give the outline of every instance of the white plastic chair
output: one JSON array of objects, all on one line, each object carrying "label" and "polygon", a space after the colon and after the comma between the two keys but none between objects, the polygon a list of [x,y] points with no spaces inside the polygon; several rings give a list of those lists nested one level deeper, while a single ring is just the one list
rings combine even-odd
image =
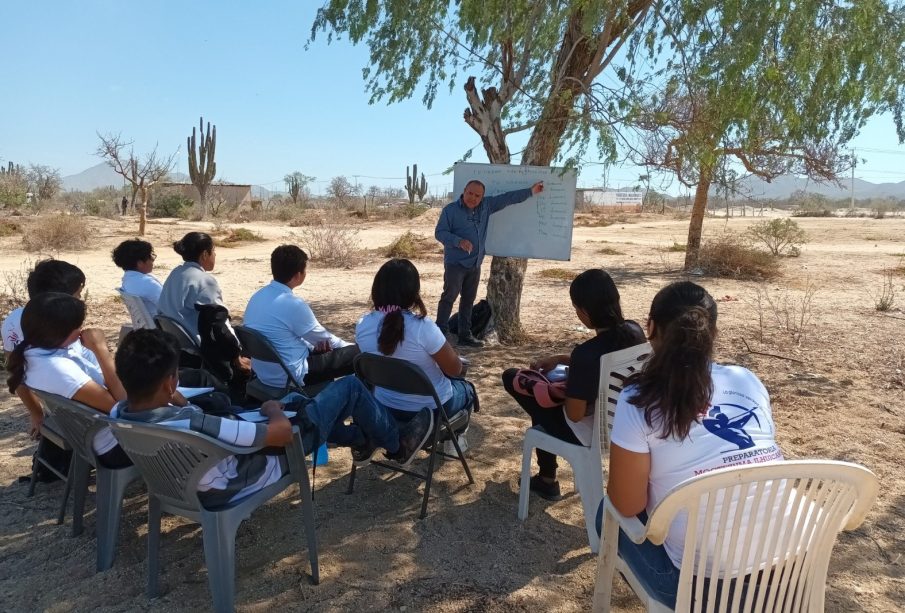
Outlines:
[{"label": "white plastic chair", "polygon": [[117,291],[121,297],[129,313],[132,320],[132,330],[143,329],[153,329],[157,327],[153,317],[140,297],[126,292],[117,287]]},{"label": "white plastic chair", "polygon": [[[593,611],[609,611],[615,569],[623,575],[649,611],[672,611],[652,597],[618,554],[619,528],[636,544],[648,540],[657,545],[662,544],[676,515],[688,513],[683,560],[680,575],[675,610],[700,613],[742,611],[823,612],[828,562],[838,531],[858,528],[878,495],[878,479],[870,470],[855,464],[833,461],[802,460],[721,469],[688,480],[673,488],[651,513],[646,526],[635,517],[625,518],[606,498]],[[735,589],[748,574],[752,580],[746,589]],[[719,578],[715,580],[698,581],[696,577]],[[761,574],[759,586],[755,580],[759,570]]]},{"label": "white plastic chair", "polygon": [[524,441],[518,513],[518,519],[527,519],[528,509],[532,451],[538,447],[565,459],[572,467],[575,485],[581,497],[589,543],[592,553],[598,553],[599,541],[596,528],[596,514],[603,492],[602,449],[608,449],[610,432],[617,399],[627,377],[641,368],[651,351],[648,342],[601,356],[601,372],[592,430],[592,443],[590,447],[569,443],[548,434],[539,427],[527,428]]}]

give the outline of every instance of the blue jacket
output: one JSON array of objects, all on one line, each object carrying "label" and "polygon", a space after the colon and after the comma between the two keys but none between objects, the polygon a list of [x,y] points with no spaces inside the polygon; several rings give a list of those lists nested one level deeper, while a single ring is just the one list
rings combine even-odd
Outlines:
[{"label": "blue jacket", "polygon": [[[531,187],[484,198],[476,208],[470,210],[466,207],[461,198],[445,206],[439,218],[435,231],[435,237],[444,247],[444,265],[454,264],[467,268],[472,268],[480,265],[485,254],[485,244],[489,219],[490,215],[510,205],[522,202],[532,196]],[[457,245],[463,239],[470,241],[474,247],[470,254]]]}]

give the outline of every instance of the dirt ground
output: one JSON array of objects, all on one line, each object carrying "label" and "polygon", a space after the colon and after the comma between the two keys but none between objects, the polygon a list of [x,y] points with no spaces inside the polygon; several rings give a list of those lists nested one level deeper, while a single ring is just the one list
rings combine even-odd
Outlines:
[{"label": "dirt ground", "polygon": [[[427,520],[417,520],[423,484],[371,468],[360,471],[354,496],[345,495],[350,461],[347,450],[331,450],[330,462],[316,473],[315,500],[322,584],[310,585],[300,513],[288,494],[259,510],[238,532],[236,596],[240,611],[583,611],[590,607],[597,561],[588,549],[581,507],[567,464],[560,470],[564,499],[553,504],[532,496],[528,520],[515,518],[522,440],[528,419],[503,392],[499,372],[548,352],[565,352],[587,336],[569,303],[567,275],[541,272],[559,268],[575,273],[594,266],[609,269],[621,290],[626,315],[642,322],[656,289],[679,277],[682,255],[666,248],[684,241],[688,221],[651,216],[624,216],[612,226],[575,228],[571,262],[530,261],[522,303],[522,319],[531,341],[522,347],[491,346],[466,352],[483,407],[471,426],[469,460],[477,483],[470,486],[456,464],[443,464],[436,474]],[[811,238],[798,258],[783,259],[781,278],[765,283],[699,279],[720,302],[719,360],[744,364],[760,376],[771,393],[780,444],[787,458],[828,458],[863,463],[878,475],[882,485],[879,498],[863,526],[840,536],[829,567],[827,611],[899,611],[905,609],[905,452],[905,313],[897,307],[883,315],[873,308],[887,269],[892,271],[899,306],[905,304],[905,219],[838,219],[798,219]],[[132,611],[209,610],[210,600],[198,526],[165,517],[161,553],[161,597],[145,600],[146,495],[135,486],[126,501],[116,561],[111,570],[95,574],[94,501],[89,494],[84,535],[70,538],[70,526],[54,523],[62,485],[40,483],[33,499],[17,478],[28,473],[35,444],[27,438],[25,412],[16,398],[0,391],[0,611]],[[312,266],[301,291],[324,325],[351,339],[356,320],[366,311],[372,276],[384,259],[378,250],[407,229],[430,237],[437,213],[434,209],[416,220],[356,222],[363,247],[369,250],[362,263],[349,270]],[[113,246],[136,231],[137,223],[131,220],[93,220],[93,250],[55,254],[82,267],[88,277],[89,325],[103,327],[112,346],[127,311],[114,297],[121,276],[108,255]],[[269,253],[275,245],[292,240],[285,224],[243,224],[264,235],[268,241],[218,251],[216,274],[228,306],[239,316],[252,293],[269,281]],[[180,260],[168,245],[190,229],[210,230],[209,223],[151,223],[148,238],[157,246],[157,273],[162,279]],[[442,285],[440,248],[414,260],[421,272],[424,299],[433,315]],[[19,236],[0,238],[0,281],[9,280],[38,257],[21,252]],[[614,608],[621,611],[641,610],[626,584],[617,579]],[[753,220],[749,218],[707,219],[704,236],[725,227],[738,232]]]}]

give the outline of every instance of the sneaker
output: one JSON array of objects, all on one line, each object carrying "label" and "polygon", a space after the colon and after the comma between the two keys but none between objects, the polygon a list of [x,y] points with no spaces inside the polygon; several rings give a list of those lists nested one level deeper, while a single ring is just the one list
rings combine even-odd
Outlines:
[{"label": "sneaker", "polygon": [[[467,429],[458,434],[458,443],[463,455],[469,448],[469,446],[466,434],[467,434]],[[451,456],[458,457],[455,446],[452,440],[448,440],[444,442],[442,450],[446,454]],[[452,458],[444,458],[448,460]]]},{"label": "sneaker", "polygon": [[531,477],[529,489],[543,498],[550,501],[560,501],[562,497],[559,482],[557,481],[550,482],[542,478],[540,473]]},{"label": "sneaker", "polygon": [[398,462],[403,467],[408,467],[413,460],[418,450],[424,446],[433,431],[433,412],[429,408],[424,408],[401,427],[399,436],[400,442],[399,450],[395,453],[385,455],[388,459]]},{"label": "sneaker", "polygon": [[357,447],[352,447],[351,450],[353,465],[360,468],[368,465],[370,462],[377,448],[369,439],[364,445]]},{"label": "sneaker", "polygon": [[476,348],[484,346],[484,341],[474,338],[476,337],[469,335],[467,336],[460,336],[457,344],[460,346],[474,347]]}]

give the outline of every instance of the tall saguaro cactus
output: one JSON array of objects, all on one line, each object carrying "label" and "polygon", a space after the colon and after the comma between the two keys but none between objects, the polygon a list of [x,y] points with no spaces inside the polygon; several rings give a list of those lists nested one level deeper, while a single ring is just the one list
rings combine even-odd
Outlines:
[{"label": "tall saguaro cactus", "polygon": [[411,176],[409,173],[409,167],[406,168],[406,184],[405,188],[409,199],[410,204],[414,204],[416,195],[420,202],[427,193],[427,183],[424,174],[422,173],[419,183],[417,176],[418,172],[417,164],[413,164]]},{"label": "tall saguaro cactus", "polygon": [[203,116],[199,120],[199,129],[200,143],[196,144],[196,132],[193,126],[192,134],[187,140],[189,174],[191,181],[198,191],[200,198],[199,208],[201,216],[205,216],[206,208],[206,195],[209,187],[213,181],[216,174],[215,152],[216,142],[216,126],[213,126],[213,132],[208,121],[206,134],[204,128]]}]

